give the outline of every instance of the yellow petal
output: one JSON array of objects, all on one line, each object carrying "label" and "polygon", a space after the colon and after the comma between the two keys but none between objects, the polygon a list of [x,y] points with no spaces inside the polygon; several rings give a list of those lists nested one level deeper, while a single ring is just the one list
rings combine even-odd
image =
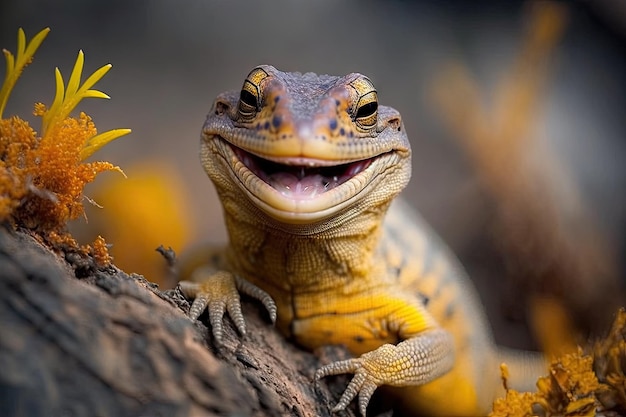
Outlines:
[{"label": "yellow petal", "polygon": [[84,160],[90,156],[108,143],[118,138],[127,134],[131,133],[131,129],[114,129],[99,134],[87,140],[86,144],[82,149],[80,153],[80,159]]},{"label": "yellow petal", "polygon": [[50,28],[45,28],[42,30],[33,37],[26,48],[25,53],[24,52],[25,57],[32,57],[50,31]]},{"label": "yellow petal", "polygon": [[77,58],[71,74],[69,79],[67,87],[65,91],[65,99],[75,96],[80,86],[80,80],[84,64],[84,54],[82,50],[79,50]]},{"label": "yellow petal", "polygon": [[80,50],[68,82],[67,88],[64,87],[63,79],[58,67],[55,71],[57,89],[53,103],[48,111],[43,117],[42,128],[42,137],[46,137],[53,126],[63,121],[84,98],[110,98],[107,94],[98,90],[89,89],[111,69],[111,64],[104,65],[89,76],[81,87],[80,83],[84,62],[84,54]]},{"label": "yellow petal", "polygon": [[17,52],[18,62],[20,59],[24,54],[26,47],[26,42],[24,29],[20,27],[18,30],[18,41]]},{"label": "yellow petal", "polygon": [[55,118],[56,115],[58,114],[63,102],[65,88],[64,87],[64,82],[60,70],[57,68],[55,68],[55,74],[56,90],[54,99],[52,104],[42,117],[42,123],[41,136],[44,137],[48,131],[50,125]]},{"label": "yellow petal", "polygon": [[10,94],[13,88],[21,74],[23,69],[32,61],[32,57],[51,29],[46,28],[41,31],[26,45],[26,39],[24,31],[20,28],[18,31],[18,39],[17,52],[15,57],[8,50],[3,50],[6,61],[6,72],[4,81],[0,90],[0,117],[1,119]]},{"label": "yellow petal", "polygon": [[87,90],[84,94],[84,98],[97,98],[110,99],[110,96],[109,96],[105,93],[98,90]]},{"label": "yellow petal", "polygon": [[85,91],[91,88],[98,81],[105,76],[107,72],[112,68],[112,64],[106,64],[97,70],[90,76],[86,79],[82,86],[80,90]]}]

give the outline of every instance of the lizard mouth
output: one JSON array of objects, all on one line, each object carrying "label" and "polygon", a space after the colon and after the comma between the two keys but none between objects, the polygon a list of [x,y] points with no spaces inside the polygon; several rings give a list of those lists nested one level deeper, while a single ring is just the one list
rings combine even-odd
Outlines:
[{"label": "lizard mouth", "polygon": [[[382,186],[379,192],[387,194],[403,187],[409,175],[410,164],[403,163],[410,153],[402,149],[385,151],[365,158],[332,160],[307,156],[282,156],[260,155],[239,147],[219,134],[205,134],[201,151],[205,169],[219,188],[224,186],[224,173],[228,172],[232,185],[241,190],[258,209],[282,223],[295,224],[311,224],[321,222],[340,213],[346,213],[347,209]],[[395,169],[404,170],[399,179],[385,183],[385,179]],[[216,164],[216,155],[220,155],[221,164]],[[351,212],[345,215],[356,215]],[[231,193],[228,198],[236,195]]]},{"label": "lizard mouth", "polygon": [[321,194],[334,189],[343,184],[364,170],[368,168],[372,161],[371,159],[362,160],[333,166],[317,166],[279,163],[262,158],[231,145],[234,152],[240,161],[255,175],[285,197],[298,200],[314,199]]}]

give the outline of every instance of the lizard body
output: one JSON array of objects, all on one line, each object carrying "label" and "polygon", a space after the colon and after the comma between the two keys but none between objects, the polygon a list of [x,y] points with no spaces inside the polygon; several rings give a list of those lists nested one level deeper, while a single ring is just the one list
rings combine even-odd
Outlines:
[{"label": "lizard body", "polygon": [[[410,146],[398,111],[378,104],[376,89],[368,78],[355,73],[340,77],[281,72],[270,66],[259,66],[247,76],[241,91],[219,94],[204,125],[201,144],[201,162],[221,197],[230,244],[213,252],[212,265],[196,270],[191,281],[181,281],[181,290],[194,301],[189,315],[196,319],[206,307],[217,343],[221,340],[223,315],[226,309],[241,332],[246,332],[237,291],[259,298],[277,321],[279,331],[310,350],[326,344],[345,344],[358,358],[326,365],[316,372],[316,378],[342,373],[356,374],[334,410],[344,409],[357,394],[362,415],[376,387],[387,384],[397,388],[400,407],[436,415],[484,415],[500,388],[498,365],[503,358],[493,341],[478,297],[456,260],[422,220],[400,201],[392,202],[410,180]],[[508,354],[507,363],[514,366],[517,360]]]}]

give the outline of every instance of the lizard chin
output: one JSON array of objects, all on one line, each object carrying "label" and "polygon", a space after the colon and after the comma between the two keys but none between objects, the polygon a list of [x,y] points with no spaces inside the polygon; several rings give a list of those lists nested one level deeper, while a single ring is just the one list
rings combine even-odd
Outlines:
[{"label": "lizard chin", "polygon": [[336,215],[351,206],[369,193],[365,192],[380,183],[385,176],[381,174],[388,169],[396,166],[403,157],[397,152],[391,151],[366,159],[333,164],[329,161],[298,157],[276,158],[272,160],[266,159],[235,146],[218,136],[214,136],[211,141],[226,163],[237,186],[244,192],[254,205],[273,218],[284,223],[297,224],[315,223]]}]

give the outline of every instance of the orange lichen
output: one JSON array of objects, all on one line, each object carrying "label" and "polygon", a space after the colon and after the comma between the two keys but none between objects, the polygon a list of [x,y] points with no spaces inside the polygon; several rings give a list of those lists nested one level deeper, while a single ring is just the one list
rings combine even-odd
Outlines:
[{"label": "orange lichen", "polygon": [[533,415],[532,410],[533,405],[536,401],[536,394],[528,393],[523,393],[513,390],[506,390],[506,398],[497,399],[494,403],[492,412],[489,416],[494,417],[520,417]]},{"label": "orange lichen", "polygon": [[595,415],[595,411],[600,405],[595,396],[596,391],[602,387],[593,371],[593,356],[585,355],[580,347],[577,352],[565,355],[551,364],[549,376],[540,378],[537,382],[538,392],[538,403],[551,415],[582,416]]},{"label": "orange lichen", "polygon": [[626,413],[626,312],[622,307],[618,313],[608,337],[596,343],[593,348],[594,360],[594,369],[600,381],[604,383],[606,388],[599,393],[599,397],[602,403],[618,411],[624,416]]},{"label": "orange lichen", "polygon": [[32,170],[32,165],[30,155],[37,142],[36,133],[27,122],[16,117],[8,119],[0,119],[0,191],[0,220],[6,220],[17,209],[28,190],[28,179]]},{"label": "orange lichen", "polygon": [[96,261],[97,264],[102,265],[107,265],[112,262],[112,258],[109,254],[107,245],[103,237],[98,236],[92,244],[92,255]]},{"label": "orange lichen", "polygon": [[[92,119],[82,111],[76,119],[69,115],[84,97],[109,98],[105,93],[90,88],[112,68],[106,65],[97,70],[81,85],[80,81],[85,56],[80,50],[66,89],[59,69],[55,70],[56,94],[50,109],[40,103],[35,104],[34,115],[42,118],[40,135],[22,118],[15,116],[6,119],[2,117],[8,98],[24,67],[30,63],[35,52],[50,30],[44,28],[27,46],[24,32],[20,29],[18,33],[18,48],[15,58],[8,50],[3,50],[7,63],[7,70],[0,94],[0,222],[28,228],[38,233],[50,243],[81,249],[65,229],[68,221],[84,215],[83,203],[85,199],[83,189],[86,184],[93,181],[98,173],[105,171],[122,171],[117,167],[107,162],[84,162],[82,161],[110,141],[128,133],[130,129],[118,129],[98,134]],[[104,263],[110,262],[104,242],[99,238],[94,245],[94,252],[98,254],[97,258]],[[87,246],[81,251],[91,251]]]},{"label": "orange lichen", "polygon": [[[609,335],[594,345],[587,355],[581,347],[574,353],[567,354],[552,362],[549,371],[549,375],[538,379],[537,384],[538,390],[534,393],[521,393],[510,389],[506,389],[506,397],[495,401],[490,416],[495,417],[550,416],[568,416],[623,415],[626,410],[626,311],[622,308],[618,313]],[[506,366],[502,371],[505,388],[506,386]]]},{"label": "orange lichen", "polygon": [[[8,152],[5,162],[7,167],[18,167],[9,175],[14,186],[13,190],[20,199],[7,201],[12,206],[11,217],[15,223],[32,229],[47,230],[57,230],[63,228],[68,220],[75,219],[83,214],[83,189],[86,184],[92,181],[99,172],[120,169],[107,162],[81,163],[79,156],[84,143],[90,137],[95,135],[95,126],[89,117],[82,112],[78,119],[66,118],[58,128],[56,135],[33,141],[33,130],[27,142],[21,140],[25,135],[9,138],[14,148],[20,148],[19,152]],[[5,124],[0,126],[0,136],[5,137]],[[19,126],[23,121],[15,117],[10,120]]]}]

